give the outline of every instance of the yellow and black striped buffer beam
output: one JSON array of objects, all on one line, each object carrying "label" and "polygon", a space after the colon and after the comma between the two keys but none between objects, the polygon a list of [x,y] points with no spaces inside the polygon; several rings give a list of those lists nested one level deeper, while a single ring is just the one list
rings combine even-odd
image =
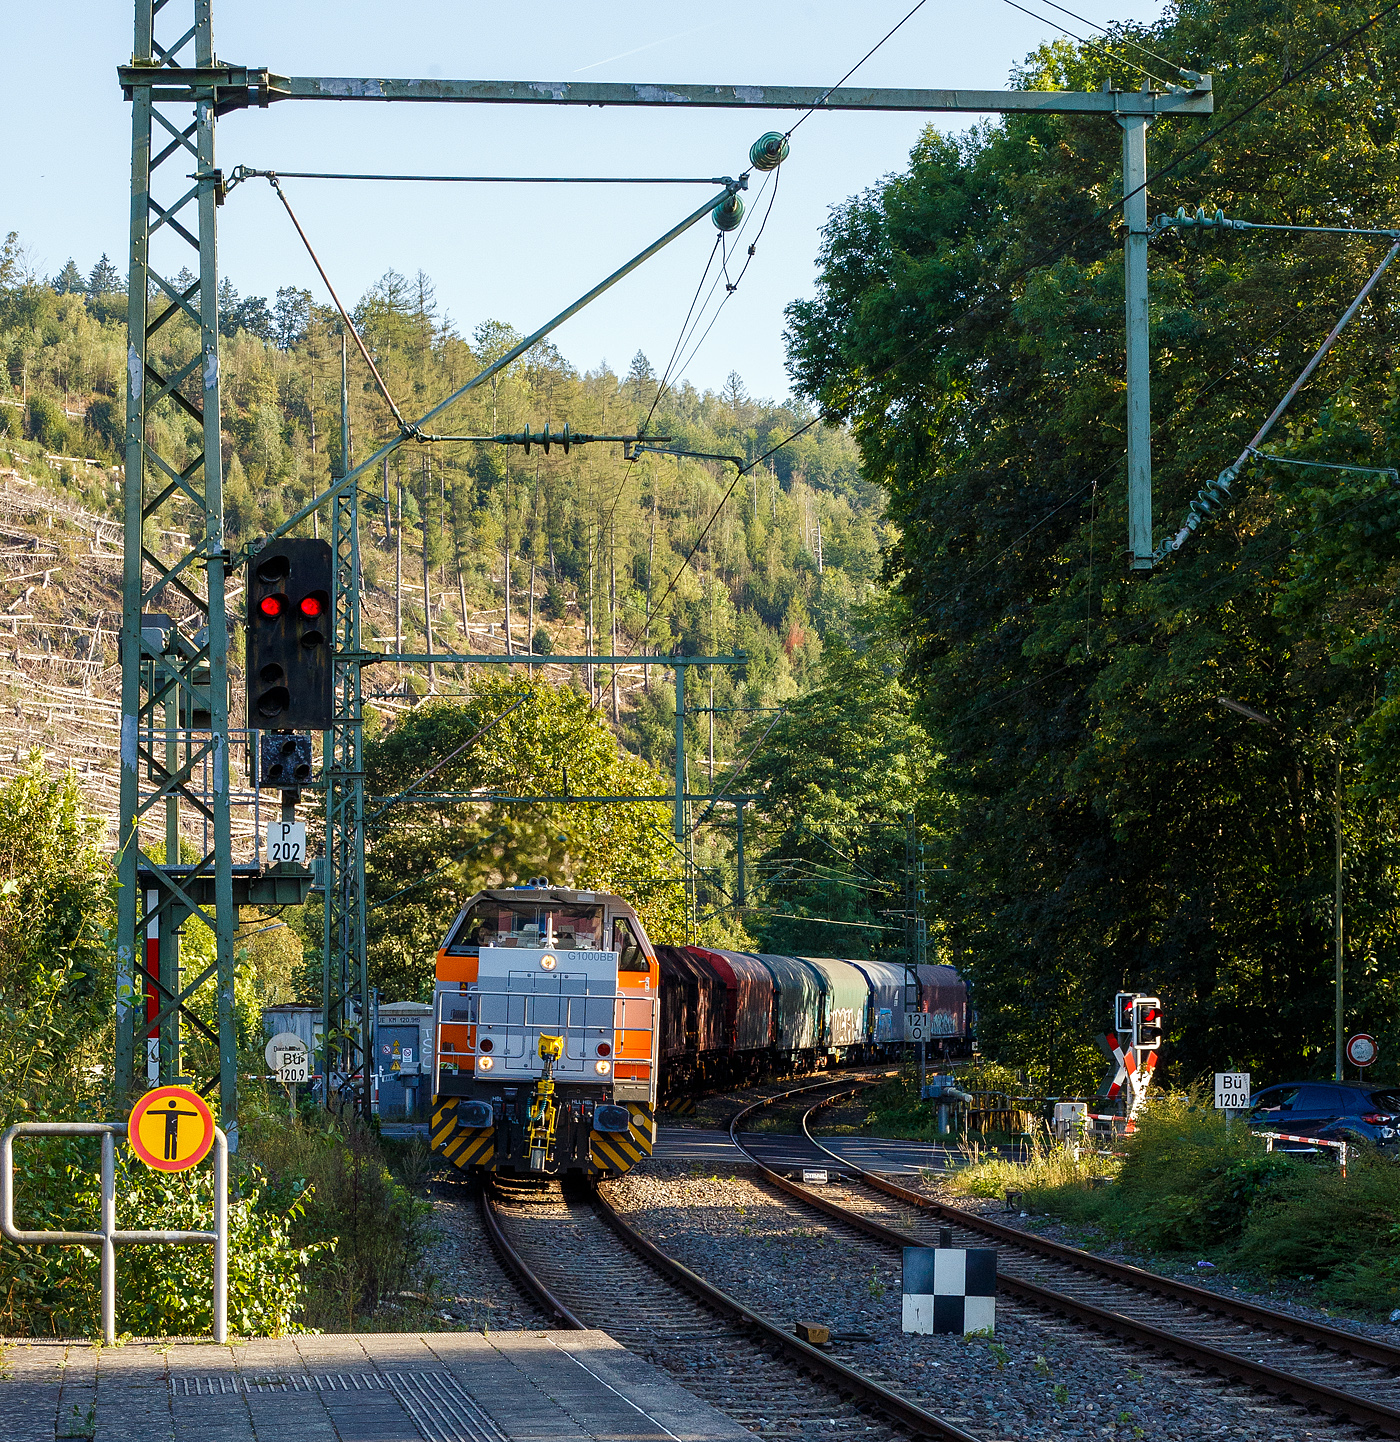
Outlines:
[{"label": "yellow and black striped buffer beam", "polygon": [[430,1145],[432,1151],[443,1156],[459,1169],[490,1166],[494,1158],[494,1128],[476,1129],[460,1127],[456,1121],[457,1098],[446,1098],[434,1109],[430,1131]]},{"label": "yellow and black striped buffer beam", "polygon": [[645,1156],[651,1155],[655,1138],[655,1123],[652,1109],[643,1103],[627,1104],[630,1117],[628,1133],[593,1133],[590,1142],[590,1155],[595,1167],[604,1171],[626,1172]]}]

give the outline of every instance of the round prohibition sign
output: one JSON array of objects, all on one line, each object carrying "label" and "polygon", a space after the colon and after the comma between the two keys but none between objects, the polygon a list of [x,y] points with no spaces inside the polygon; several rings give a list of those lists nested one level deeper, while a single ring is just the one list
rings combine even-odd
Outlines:
[{"label": "round prohibition sign", "polygon": [[1378,1048],[1374,1038],[1368,1034],[1361,1033],[1353,1035],[1347,1042],[1345,1050],[1347,1058],[1351,1063],[1359,1068],[1363,1068],[1372,1064],[1376,1059]]},{"label": "round prohibition sign", "polygon": [[177,1172],[193,1168],[207,1156],[214,1140],[215,1124],[211,1110],[203,1098],[188,1087],[166,1086],[147,1092],[132,1109],[128,1125],[128,1140],[134,1152],[148,1167],[165,1172]]}]

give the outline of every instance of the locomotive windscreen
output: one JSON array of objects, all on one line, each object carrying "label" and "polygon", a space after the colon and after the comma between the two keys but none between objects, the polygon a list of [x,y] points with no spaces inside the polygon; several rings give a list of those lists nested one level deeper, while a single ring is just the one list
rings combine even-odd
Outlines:
[{"label": "locomotive windscreen", "polygon": [[557,947],[564,950],[598,950],[604,947],[604,912],[601,906],[573,906],[533,902],[526,900],[506,902],[485,898],[469,910],[449,940],[446,949],[449,955],[463,955],[483,947]]}]

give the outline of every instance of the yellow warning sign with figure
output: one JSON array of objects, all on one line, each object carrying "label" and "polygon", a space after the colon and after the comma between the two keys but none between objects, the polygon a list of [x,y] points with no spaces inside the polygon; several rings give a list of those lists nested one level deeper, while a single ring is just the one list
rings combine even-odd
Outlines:
[{"label": "yellow warning sign with figure", "polygon": [[208,1155],[214,1140],[215,1124],[213,1114],[204,1099],[191,1089],[179,1086],[164,1086],[147,1092],[132,1110],[128,1125],[128,1140],[134,1152],[148,1167],[165,1172],[176,1172],[194,1167]]}]

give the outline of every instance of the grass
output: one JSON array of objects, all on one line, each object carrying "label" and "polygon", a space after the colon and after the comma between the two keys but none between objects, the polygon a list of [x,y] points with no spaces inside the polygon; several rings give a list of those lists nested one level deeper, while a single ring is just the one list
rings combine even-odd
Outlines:
[{"label": "grass", "polygon": [[1118,1158],[1101,1156],[1086,1146],[1077,1160],[1066,1148],[1051,1144],[1041,1133],[1032,1138],[1026,1162],[1020,1163],[992,1155],[984,1156],[975,1142],[967,1151],[969,1162],[947,1175],[948,1184],[954,1192],[983,1198],[1004,1200],[1009,1190],[1018,1192],[1038,1210],[1043,1209],[1046,1194],[1088,1190],[1091,1178],[1116,1177],[1120,1164]]},{"label": "grass", "polygon": [[305,1324],[327,1331],[355,1331],[379,1311],[381,1300],[404,1292],[427,1291],[420,1274],[431,1205],[422,1200],[428,1171],[426,1147],[417,1137],[401,1144],[379,1139],[374,1129],[350,1117],[339,1123],[312,1108],[293,1118],[245,1106],[245,1149],[264,1171],[272,1198],[305,1195],[304,1211],[292,1229],[297,1245],[328,1244],[306,1272]]},{"label": "grass", "polygon": [[[1038,1148],[1028,1168],[1017,1168],[995,1160],[977,1161],[954,1176],[952,1186],[974,1196],[1001,1196],[1009,1185],[1022,1192],[1027,1210],[1052,1215],[1152,1255],[1200,1259],[1270,1287],[1303,1288],[1316,1304],[1364,1315],[1387,1315],[1400,1304],[1400,1164],[1365,1148],[1353,1156],[1344,1179],[1331,1155],[1320,1159],[1265,1152],[1263,1143],[1240,1125],[1228,1130],[1220,1113],[1189,1095],[1165,1098],[1140,1119],[1134,1135],[1121,1141],[1122,1163],[1096,1157],[1077,1164],[1057,1149]],[[1117,1175],[1112,1187],[1090,1187],[1092,1175]]]}]

